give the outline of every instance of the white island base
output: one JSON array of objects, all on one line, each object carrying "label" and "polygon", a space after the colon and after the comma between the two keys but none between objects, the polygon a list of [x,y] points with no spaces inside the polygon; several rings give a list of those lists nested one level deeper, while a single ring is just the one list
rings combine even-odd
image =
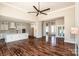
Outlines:
[{"label": "white island base", "polygon": [[5,41],[6,43],[16,41],[26,39],[28,39],[28,34],[26,33],[21,33],[17,34],[9,34],[5,35]]}]

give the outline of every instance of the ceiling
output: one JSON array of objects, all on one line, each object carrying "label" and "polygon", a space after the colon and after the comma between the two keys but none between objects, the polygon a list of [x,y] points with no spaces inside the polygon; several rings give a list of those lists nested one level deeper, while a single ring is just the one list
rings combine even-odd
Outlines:
[{"label": "ceiling", "polygon": [[[28,23],[32,23],[34,21],[28,21],[26,22],[26,20],[18,19],[14,18],[1,15],[0,16],[0,21],[7,21],[5,22],[9,21],[14,22],[18,22]],[[18,20],[19,20],[20,21],[18,21]]]},{"label": "ceiling", "polygon": [[[50,11],[46,11],[46,12],[50,12],[56,10],[70,6],[76,4],[73,2],[40,2],[40,10],[47,9],[45,8],[50,8],[51,10]],[[34,4],[37,8],[38,6],[38,2],[6,2],[3,4],[7,4],[13,7],[15,7],[25,12],[34,11],[36,11],[33,7]]]},{"label": "ceiling", "polygon": [[[21,21],[27,21],[27,22],[36,21],[38,17],[36,17],[36,14],[30,14],[26,12],[36,11],[33,7],[34,4],[36,7],[38,7],[38,2],[2,2],[0,3],[0,9],[4,10],[3,13],[4,16],[6,16],[7,14],[8,13],[8,15],[12,16],[13,18],[15,17],[15,22],[18,17],[19,21],[21,20]],[[40,2],[40,10],[47,9],[47,8],[50,8],[50,10],[45,12],[45,13],[47,13],[52,11],[59,10],[59,9],[62,9],[74,5],[75,3],[74,2]],[[7,6],[7,7],[9,6],[15,8],[13,9],[14,10],[14,9],[18,9],[19,12],[22,11],[22,12],[25,12],[23,13],[24,15],[22,15],[22,17],[20,17],[21,15],[19,16],[20,13],[17,14],[13,12],[10,10],[10,11],[8,11],[8,9],[5,6]],[[10,18],[4,17],[0,15],[0,18],[5,20],[5,19],[9,19]],[[7,13],[6,12],[7,11]],[[35,17],[33,18],[33,17]],[[11,20],[11,18],[10,19]],[[22,18],[20,19],[20,18]],[[3,8],[4,7],[4,8]],[[6,10],[5,9],[6,9]],[[0,10],[1,11],[1,10]],[[19,10],[20,10],[20,11]],[[9,13],[8,12],[9,12]],[[13,17],[14,16],[14,17]],[[16,17],[15,16],[16,16]],[[23,18],[24,17],[24,18]],[[23,20],[24,19],[24,20]],[[18,21],[18,20],[17,20]]]}]

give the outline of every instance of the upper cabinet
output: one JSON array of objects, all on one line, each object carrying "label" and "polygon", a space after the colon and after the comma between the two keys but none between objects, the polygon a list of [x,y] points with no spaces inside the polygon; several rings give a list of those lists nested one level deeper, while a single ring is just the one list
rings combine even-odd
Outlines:
[{"label": "upper cabinet", "polygon": [[16,26],[14,22],[10,22],[10,24],[9,28],[14,28],[15,30]]},{"label": "upper cabinet", "polygon": [[19,29],[23,30],[21,29],[26,29],[26,24],[18,23],[16,23],[16,30],[21,30]]},{"label": "upper cabinet", "polygon": [[0,30],[8,30],[12,29],[19,30],[26,29],[26,24],[14,22],[10,22],[9,20],[9,22],[5,21],[0,21]]},{"label": "upper cabinet", "polygon": [[18,30],[22,29],[22,24],[18,23],[16,23],[16,30]]},{"label": "upper cabinet", "polygon": [[8,30],[8,22],[0,22],[0,30]]}]

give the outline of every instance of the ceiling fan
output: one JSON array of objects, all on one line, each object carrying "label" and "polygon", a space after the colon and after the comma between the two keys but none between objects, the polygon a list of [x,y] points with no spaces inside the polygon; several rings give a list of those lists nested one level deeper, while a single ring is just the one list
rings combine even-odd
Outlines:
[{"label": "ceiling fan", "polygon": [[32,11],[34,12],[27,12],[30,13],[36,13],[36,17],[37,16],[40,14],[48,15],[47,14],[43,12],[47,11],[51,9],[49,8],[42,10],[40,10],[40,2],[38,2],[38,9],[37,7],[33,5],[33,7],[36,11],[37,12]]}]

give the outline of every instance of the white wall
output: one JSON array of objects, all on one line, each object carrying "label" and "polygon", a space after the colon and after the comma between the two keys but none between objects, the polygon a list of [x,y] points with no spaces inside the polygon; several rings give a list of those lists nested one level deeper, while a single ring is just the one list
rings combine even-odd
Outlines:
[{"label": "white wall", "polygon": [[72,6],[70,6],[66,8],[59,10],[51,12],[46,16],[40,15],[39,18],[40,21],[44,20],[48,20],[60,17],[64,17],[64,21],[65,31],[65,42],[69,42],[73,43],[74,42],[74,38],[70,36],[70,31],[71,27],[75,26],[75,21],[74,23],[75,19],[75,9],[74,5]]},{"label": "white wall", "polygon": [[43,22],[43,36],[46,36],[46,22]]},{"label": "white wall", "polygon": [[58,18],[56,21],[55,25],[64,25],[64,18],[60,18],[62,19]]},{"label": "white wall", "polygon": [[[77,4],[76,2],[75,9],[75,26],[78,27],[79,27],[79,1]],[[77,44],[78,44],[78,56],[79,54],[79,35],[77,35],[75,39]]]}]

